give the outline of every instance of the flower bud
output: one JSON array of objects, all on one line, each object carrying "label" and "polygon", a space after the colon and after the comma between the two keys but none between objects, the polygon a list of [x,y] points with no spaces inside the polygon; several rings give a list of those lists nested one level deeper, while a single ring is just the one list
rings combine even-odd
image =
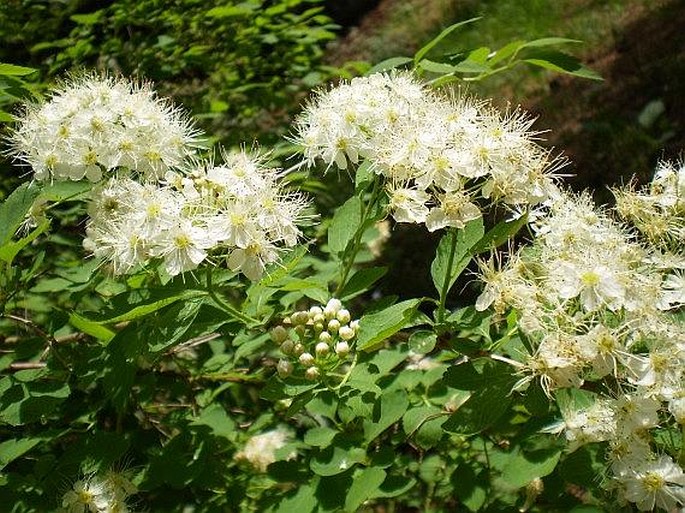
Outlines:
[{"label": "flower bud", "polygon": [[271,340],[277,344],[280,344],[285,341],[288,337],[288,332],[283,326],[279,325],[271,330],[270,334]]},{"label": "flower bud", "polygon": [[350,328],[356,331],[357,332],[359,328],[359,320],[352,320],[349,324]]},{"label": "flower bud", "polygon": [[309,316],[308,312],[303,311],[299,311],[294,313],[293,313],[291,317],[291,320],[294,325],[302,325],[306,324],[309,320]]},{"label": "flower bud", "polygon": [[318,342],[315,347],[315,351],[317,356],[324,357],[329,354],[330,350],[330,348],[328,344],[324,342]]},{"label": "flower bud", "polygon": [[312,306],[309,311],[311,319],[318,315],[322,315],[323,313],[323,311],[321,307],[317,306]]},{"label": "flower bud", "polygon": [[300,324],[295,327],[295,331],[300,337],[304,337],[306,332],[306,326]]},{"label": "flower bud", "polygon": [[349,323],[351,319],[351,315],[349,311],[346,309],[341,309],[337,312],[336,316],[337,320],[343,325]]},{"label": "flower bud", "polygon": [[305,348],[304,347],[301,343],[296,343],[293,348],[292,353],[294,356],[298,357],[303,353],[304,353]]},{"label": "flower bud", "polygon": [[327,309],[335,311],[336,313],[342,308],[342,304],[340,300],[336,298],[331,298],[327,303],[325,309]]},{"label": "flower bud", "polygon": [[348,341],[355,337],[355,331],[351,328],[348,326],[342,326],[339,331],[338,333],[339,337],[345,341]]},{"label": "flower bud", "polygon": [[326,318],[322,312],[314,315],[314,316],[312,319],[314,323],[324,323],[326,319]]},{"label": "flower bud", "polygon": [[325,331],[324,331],[320,333],[318,338],[320,342],[328,343],[332,342],[332,336],[329,332]]},{"label": "flower bud", "polygon": [[307,352],[303,352],[299,357],[299,360],[301,364],[307,367],[311,367],[314,363],[315,360],[313,355]]},{"label": "flower bud", "polygon": [[335,334],[337,333],[341,326],[341,324],[337,319],[333,319],[328,322],[327,329],[330,333]]},{"label": "flower bud", "polygon": [[288,376],[292,373],[293,369],[292,363],[286,360],[280,359],[277,365],[277,371],[280,377],[284,378]]},{"label": "flower bud", "polygon": [[324,326],[323,323],[319,322],[318,322],[313,325],[314,332],[318,335],[324,330]]},{"label": "flower bud", "polygon": [[309,380],[315,380],[319,378],[320,377],[320,373],[317,367],[309,367],[305,372],[305,378]]},{"label": "flower bud", "polygon": [[293,341],[289,339],[288,339],[284,341],[283,342],[280,347],[281,352],[286,355],[289,355],[293,353],[294,345],[295,345]]},{"label": "flower bud", "polygon": [[350,349],[348,343],[345,341],[340,341],[336,344],[335,349],[335,351],[337,355],[341,358],[342,358],[346,357],[349,353]]}]

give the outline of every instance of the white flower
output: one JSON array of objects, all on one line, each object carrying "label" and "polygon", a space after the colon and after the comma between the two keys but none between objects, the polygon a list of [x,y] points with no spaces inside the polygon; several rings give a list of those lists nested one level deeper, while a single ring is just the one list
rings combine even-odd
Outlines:
[{"label": "white flower", "polygon": [[[261,472],[266,472],[268,466],[276,461],[276,452],[285,446],[291,436],[283,428],[278,428],[252,437],[248,440],[243,449],[235,455],[235,459],[248,461],[255,469]],[[292,452],[285,459],[292,459],[296,457],[296,453]]]},{"label": "white flower", "polygon": [[624,489],[623,494],[625,499],[636,504],[640,511],[650,511],[657,507],[669,512],[685,504],[685,475],[682,468],[669,457],[664,455],[655,461],[647,461],[635,462],[635,466],[627,470],[624,475],[619,476],[618,480]]},{"label": "white flower", "polygon": [[586,311],[593,311],[603,306],[607,306],[611,309],[616,309],[621,306],[625,298],[625,289],[611,267],[591,261],[586,261],[583,265],[575,262],[559,261],[552,270],[551,284],[555,287],[560,298],[565,299],[570,299],[580,296],[580,303]]},{"label": "white flower", "polygon": [[428,230],[432,232],[448,226],[458,228],[463,228],[467,222],[480,218],[482,215],[478,206],[471,202],[469,197],[462,192],[451,192],[440,196],[440,206],[432,208],[427,216],[425,223]]},{"label": "white flower", "polygon": [[54,92],[47,103],[27,107],[12,136],[13,150],[16,158],[32,166],[37,180],[79,180],[85,177],[92,181],[99,181],[105,172],[121,167],[127,167],[151,178],[159,178],[170,168],[179,166],[193,150],[197,142],[197,133],[184,116],[167,102],[157,98],[147,85],[138,86],[124,80],[92,75],[75,79]]},{"label": "white flower", "polygon": [[393,217],[398,222],[419,223],[425,223],[429,210],[426,204],[431,197],[424,191],[408,188],[394,188],[390,190],[390,202],[389,207]]}]

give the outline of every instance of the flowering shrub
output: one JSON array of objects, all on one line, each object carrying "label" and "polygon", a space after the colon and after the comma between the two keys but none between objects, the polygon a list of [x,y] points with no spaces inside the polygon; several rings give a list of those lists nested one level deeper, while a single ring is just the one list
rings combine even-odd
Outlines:
[{"label": "flowering shrub", "polygon": [[[662,163],[650,188],[617,190],[617,213],[595,207],[587,195],[565,192],[554,173],[562,162],[540,147],[524,112],[500,113],[488,103],[433,87],[408,70],[373,73],[316,93],[296,123],[293,138],[302,150],[290,171],[275,169],[257,153],[220,151],[214,159],[201,152],[198,133],[178,110],[155,96],[148,87],[94,75],[69,82],[42,104],[27,107],[10,138],[13,156],[34,171],[32,182],[18,187],[0,207],[1,325],[24,327],[2,340],[0,391],[0,492],[13,511],[250,511],[314,513],[333,511],[677,511],[685,505],[683,429],[685,422],[685,348],[681,312],[685,289],[681,248],[680,165]],[[435,297],[385,298],[374,290],[387,270],[375,263],[389,219],[444,231],[429,272]],[[308,198],[288,185],[291,170],[320,165],[354,179],[354,194],[328,219],[311,215]],[[71,247],[59,272],[45,268],[42,256],[67,237],[48,234],[50,210],[86,202],[88,216],[79,249]],[[477,272],[479,294],[473,305],[452,305],[450,291],[467,268]],[[528,242],[516,244],[512,238],[525,225],[531,230]]]}]

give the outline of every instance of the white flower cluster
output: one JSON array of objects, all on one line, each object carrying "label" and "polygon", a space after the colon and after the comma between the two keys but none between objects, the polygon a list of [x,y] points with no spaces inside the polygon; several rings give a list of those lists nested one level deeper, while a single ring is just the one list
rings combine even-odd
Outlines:
[{"label": "white flower cluster", "polygon": [[608,442],[610,468],[613,478],[611,485],[623,500],[635,503],[640,511],[653,511],[656,507],[668,512],[676,511],[678,507],[685,505],[685,472],[669,455],[656,453],[652,448],[649,430],[660,425],[659,411],[661,406],[659,401],[653,397],[646,396],[638,392],[615,399],[599,398],[589,407],[574,411],[565,412],[565,434],[571,451],[587,443]]},{"label": "white flower cluster", "polygon": [[[261,472],[266,472],[268,466],[277,460],[277,451],[285,446],[291,437],[286,430],[282,428],[278,428],[254,436],[249,439],[242,450],[235,454],[235,459],[239,461],[243,460],[248,462],[257,470]],[[294,452],[287,455],[286,459],[290,459],[295,458],[296,454]]]},{"label": "white flower cluster", "polygon": [[104,477],[94,475],[76,482],[71,489],[64,494],[62,504],[62,512],[67,513],[126,513],[131,511],[126,502],[129,497],[137,493],[137,489],[124,474],[109,471]]},{"label": "white flower cluster", "polygon": [[285,358],[280,359],[277,365],[277,371],[281,377],[289,376],[298,369],[303,370],[304,377],[311,380],[317,380],[336,368],[347,359],[354,344],[359,326],[358,321],[352,319],[349,311],[344,308],[340,300],[333,298],[324,306],[313,306],[308,310],[298,311],[283,320],[282,324],[272,329],[271,338],[279,347]]},{"label": "white flower cluster", "polygon": [[31,166],[37,180],[80,180],[85,177],[92,182],[100,181],[104,173],[120,167],[134,169],[149,179],[159,177],[166,171],[183,163],[196,143],[197,134],[186,117],[169,103],[157,97],[147,85],[136,86],[127,81],[108,77],[86,76],[73,80],[54,92],[46,103],[28,106],[12,136],[13,151],[17,158]]},{"label": "white flower cluster", "polygon": [[125,274],[154,258],[162,259],[168,274],[172,276],[194,269],[212,253],[226,257],[229,269],[241,272],[251,280],[259,280],[267,265],[278,260],[280,248],[295,246],[300,232],[296,225],[301,219],[306,202],[300,194],[285,192],[279,184],[279,171],[264,166],[260,159],[244,152],[224,153],[222,165],[199,164],[189,173],[167,172],[164,184],[139,183],[129,178],[114,178],[95,189],[90,207],[85,246],[96,256],[110,262],[115,274]]},{"label": "white flower cluster", "polygon": [[616,199],[616,208],[620,216],[635,226],[640,233],[652,244],[669,253],[674,253],[679,256],[671,255],[666,264],[681,268],[685,267],[682,246],[685,241],[685,162],[677,163],[662,161],[658,165],[651,183],[645,188],[638,190],[633,186],[627,188],[615,189],[613,192]]},{"label": "white flower cluster", "polygon": [[224,164],[199,161],[194,154],[197,133],[180,111],[156,96],[148,86],[136,86],[122,79],[88,76],[72,81],[54,93],[48,103],[28,107],[12,137],[15,156],[32,166],[37,180],[80,180],[85,177],[97,183],[91,191],[87,236],[83,243],[86,249],[109,264],[115,274],[131,273],[152,259],[160,259],[171,277],[194,269],[210,255],[225,258],[228,268],[241,272],[251,280],[258,280],[268,265],[277,261],[281,250],[296,245],[300,232],[295,223],[302,221],[306,202],[300,194],[286,192],[280,184],[281,172],[265,166],[262,158],[242,152],[222,153]]},{"label": "white flower cluster", "polygon": [[379,73],[343,83],[329,91],[319,93],[297,121],[297,140],[310,164],[321,158],[327,165],[345,169],[366,159],[375,173],[385,178],[391,213],[397,222],[424,223],[431,232],[448,226],[462,228],[466,222],[482,216],[476,201],[480,198],[503,203],[517,212],[547,200],[554,187],[550,173],[555,164],[548,153],[536,143],[529,129],[532,121],[519,111],[504,117],[491,105],[464,97],[448,98],[430,90],[408,73],[397,72],[392,74]]},{"label": "white flower cluster", "polygon": [[[587,443],[608,442],[612,448],[612,474],[621,496],[646,510],[657,506],[670,509],[676,504],[685,504],[685,493],[677,484],[683,479],[681,470],[668,456],[660,457],[652,450],[650,430],[664,423],[685,426],[685,327],[668,309],[680,305],[667,290],[663,269],[655,264],[649,249],[637,243],[626,230],[594,207],[588,195],[576,197],[562,194],[551,204],[549,214],[535,221],[536,238],[531,246],[514,254],[503,267],[491,261],[480,263],[485,287],[476,304],[478,311],[491,307],[501,315],[509,308],[516,309],[519,329],[532,345],[533,353],[524,358],[521,369],[528,374],[519,384],[524,385],[532,377],[538,377],[547,393],[559,388],[579,388],[587,381],[598,382],[606,377],[623,391],[619,397],[599,396],[593,406],[565,414],[567,440],[571,449]],[[655,479],[660,469],[669,469],[661,481]]]}]

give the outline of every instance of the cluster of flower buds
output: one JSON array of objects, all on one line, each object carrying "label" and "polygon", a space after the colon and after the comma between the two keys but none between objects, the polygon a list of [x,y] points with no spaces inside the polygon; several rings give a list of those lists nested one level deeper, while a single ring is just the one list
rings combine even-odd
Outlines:
[{"label": "cluster of flower buds", "polygon": [[280,377],[286,377],[301,369],[306,379],[318,380],[328,372],[336,368],[348,358],[358,331],[358,320],[352,320],[350,312],[344,308],[340,300],[333,298],[324,306],[313,306],[308,310],[298,311],[283,320],[282,324],[272,329],[271,334],[272,340],[279,345],[284,358],[280,359],[277,366]]}]

